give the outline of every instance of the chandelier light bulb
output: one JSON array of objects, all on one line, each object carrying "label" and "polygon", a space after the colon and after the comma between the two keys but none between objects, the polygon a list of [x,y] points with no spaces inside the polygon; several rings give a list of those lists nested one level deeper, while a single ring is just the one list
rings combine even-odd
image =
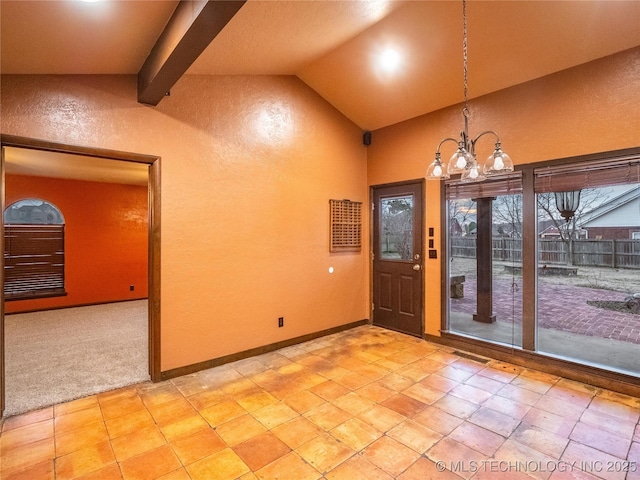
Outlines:
[{"label": "chandelier light bulb", "polygon": [[433,173],[434,176],[441,177],[442,175],[442,169],[440,165],[436,165],[434,168]]},{"label": "chandelier light bulb", "polygon": [[456,168],[461,169],[462,169],[466,166],[467,162],[467,160],[463,151],[459,151],[459,153],[457,153]]},{"label": "chandelier light bulb", "polygon": [[501,155],[499,155],[495,157],[494,168],[497,170],[502,170],[504,167],[504,163]]}]

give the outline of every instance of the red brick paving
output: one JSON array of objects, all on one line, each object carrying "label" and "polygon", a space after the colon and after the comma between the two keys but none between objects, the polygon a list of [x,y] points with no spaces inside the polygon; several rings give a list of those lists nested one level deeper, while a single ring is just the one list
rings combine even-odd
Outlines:
[{"label": "red brick paving", "polygon": [[[538,286],[538,323],[541,328],[553,329],[582,335],[613,339],[632,343],[640,344],[640,315],[608,310],[586,304],[588,300],[613,301],[623,301],[629,295],[607,290],[573,286],[553,285],[540,282]],[[494,309],[497,321],[521,324],[522,314],[521,283],[512,284],[511,279],[494,279],[493,299]],[[454,311],[472,314],[476,312],[475,296],[471,293],[476,291],[476,279],[469,279],[464,283],[465,295],[463,299],[452,299],[451,307]],[[515,295],[511,294],[514,289]]]}]

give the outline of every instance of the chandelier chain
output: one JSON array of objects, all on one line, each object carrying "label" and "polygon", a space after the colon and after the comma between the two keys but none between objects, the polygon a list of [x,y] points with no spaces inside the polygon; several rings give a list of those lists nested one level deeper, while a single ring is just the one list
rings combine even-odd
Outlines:
[{"label": "chandelier chain", "polygon": [[468,108],[468,82],[467,77],[468,73],[467,66],[467,29],[466,6],[466,0],[463,0],[462,4],[463,6],[463,67],[464,89],[464,108],[465,116],[468,116],[469,111]]}]

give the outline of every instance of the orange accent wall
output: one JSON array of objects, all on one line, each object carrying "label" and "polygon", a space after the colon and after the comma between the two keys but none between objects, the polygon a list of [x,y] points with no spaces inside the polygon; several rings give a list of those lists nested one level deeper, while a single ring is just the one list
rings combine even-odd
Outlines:
[{"label": "orange accent wall", "polygon": [[[137,103],[136,76],[6,76],[0,86],[2,105],[1,132],[69,144],[98,147],[161,156],[161,367],[164,371],[368,318],[368,246],[359,253],[329,253],[329,198],[368,202],[366,149],[362,144],[362,131],[296,77],[184,76],[156,108]],[[364,216],[363,238],[368,239],[368,219]],[[278,317],[284,317],[284,328],[278,328]]]},{"label": "orange accent wall", "polygon": [[[640,47],[630,50],[469,101],[471,113],[469,128],[472,137],[485,130],[495,130],[500,136],[504,151],[510,155],[516,164],[525,164],[586,154],[640,146],[640,89],[637,82],[640,69]],[[374,141],[368,152],[368,180],[371,185],[424,177],[427,167],[433,160],[438,143],[445,137],[457,137],[463,126],[462,105],[457,105],[373,132]],[[425,260],[425,276],[426,334],[439,335],[441,315],[441,253],[438,260]],[[440,245],[441,238],[440,223],[440,182],[426,181],[426,228],[434,226],[436,245]],[[490,139],[481,139],[477,146],[478,157],[482,162],[491,152],[493,145]],[[442,158],[448,160],[455,150],[452,143],[442,148]]]},{"label": "orange accent wall", "polygon": [[[148,195],[146,186],[139,186],[6,174],[5,179],[5,201],[7,207],[16,201],[28,198],[38,198],[46,200],[59,208],[65,219],[65,283],[67,296],[5,302],[5,309],[7,313],[144,298],[148,296]],[[134,291],[130,291],[130,285],[134,285]]]}]

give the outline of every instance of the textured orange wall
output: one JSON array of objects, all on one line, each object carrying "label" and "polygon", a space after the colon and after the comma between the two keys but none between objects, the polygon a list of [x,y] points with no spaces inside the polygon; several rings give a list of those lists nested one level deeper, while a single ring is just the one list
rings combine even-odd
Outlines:
[{"label": "textured orange wall", "polygon": [[[148,198],[147,187],[18,175],[5,175],[6,205],[28,198],[38,198],[46,200],[58,207],[65,217],[65,282],[66,296],[41,299],[5,302],[5,311],[9,313],[58,307],[143,298],[147,297],[148,271],[147,267],[148,249]],[[129,286],[134,284],[135,290],[131,292]]]},{"label": "textured orange wall", "polygon": [[[156,108],[136,103],[136,76],[84,76],[3,76],[0,88],[2,105],[1,132],[65,143],[157,155],[161,157],[161,315],[161,369],[167,370],[363,319],[368,317],[368,253],[329,254],[329,198],[367,202],[366,157],[361,130],[295,77],[184,76]],[[368,238],[368,218],[364,218],[363,238]],[[277,328],[277,317],[285,317],[285,328]]]},{"label": "textured orange wall", "polygon": [[[470,101],[470,133],[472,137],[487,129],[495,130],[501,137],[503,149],[510,155],[516,164],[524,164],[579,155],[640,146],[640,89],[637,82],[640,77],[640,48],[636,48],[603,59],[475,99]],[[440,140],[450,136],[457,137],[464,124],[460,106],[454,106],[373,132],[373,141],[368,151],[368,183],[372,185],[423,177]],[[425,261],[425,278],[426,332],[433,335],[439,335],[441,309],[440,300],[441,259]],[[428,181],[426,187],[426,227],[435,227],[436,245],[440,245],[440,182]],[[490,139],[482,139],[477,146],[478,157],[482,162],[490,154],[493,145]],[[442,159],[448,159],[456,149],[452,143],[442,148]]]}]

